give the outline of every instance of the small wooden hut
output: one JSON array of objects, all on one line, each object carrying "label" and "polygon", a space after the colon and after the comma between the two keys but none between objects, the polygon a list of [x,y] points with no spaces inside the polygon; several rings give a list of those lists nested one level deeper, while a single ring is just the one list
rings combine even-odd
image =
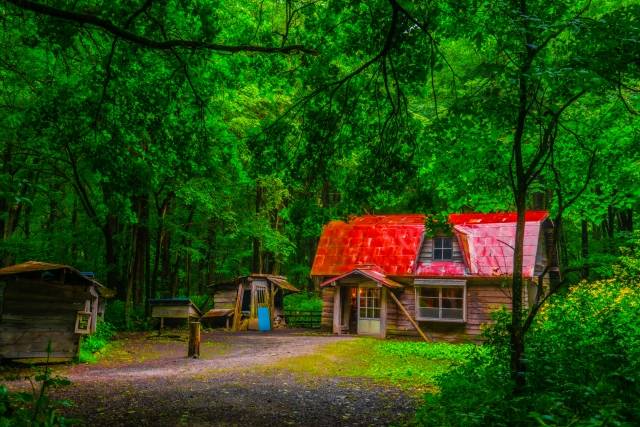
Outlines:
[{"label": "small wooden hut", "polygon": [[249,329],[249,330],[258,330],[258,312],[261,307],[267,307],[269,315],[271,328],[284,325],[284,295],[288,293],[299,292],[297,288],[289,283],[285,277],[281,276],[265,274],[253,274],[249,276],[239,277],[232,281],[212,285],[213,308],[203,315],[203,319],[218,319],[222,318],[226,320],[227,327],[231,326],[234,331]]},{"label": "small wooden hut", "polygon": [[[93,279],[83,275],[76,269],[70,266],[33,261],[0,269],[0,359],[37,359],[48,358],[54,361],[65,361],[77,356],[81,335],[95,332],[97,319],[104,315],[105,298],[113,296],[112,292]],[[51,353],[46,352],[50,342]]]},{"label": "small wooden hut", "polygon": [[189,321],[195,320],[197,321],[202,315],[200,311],[189,298],[162,298],[160,299],[153,299],[149,301],[151,308],[151,317],[156,318],[160,318],[160,329],[164,328],[165,319],[185,319],[188,326]]}]

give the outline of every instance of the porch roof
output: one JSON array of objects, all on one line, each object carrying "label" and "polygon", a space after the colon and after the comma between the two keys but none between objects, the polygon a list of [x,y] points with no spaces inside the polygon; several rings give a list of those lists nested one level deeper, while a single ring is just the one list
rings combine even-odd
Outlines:
[{"label": "porch roof", "polygon": [[390,288],[402,288],[403,285],[389,278],[382,272],[380,268],[374,265],[375,266],[361,266],[351,271],[332,278],[320,284],[320,287],[328,286],[343,278],[354,275],[360,275],[376,282],[383,286]]}]

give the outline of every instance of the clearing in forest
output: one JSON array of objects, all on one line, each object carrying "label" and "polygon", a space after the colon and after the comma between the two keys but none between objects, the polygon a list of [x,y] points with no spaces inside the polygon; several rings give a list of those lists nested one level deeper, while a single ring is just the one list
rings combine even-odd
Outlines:
[{"label": "clearing in forest", "polygon": [[294,425],[317,426],[352,425],[384,425],[401,423],[411,420],[424,392],[433,388],[434,377],[466,354],[469,346],[461,346],[316,335],[288,330],[266,334],[210,332],[204,333],[200,359],[186,359],[186,339],[181,333],[159,337],[152,333],[133,333],[120,335],[94,363],[57,367],[57,373],[71,379],[72,385],[54,392],[54,397],[69,399],[76,404],[68,410],[67,415],[78,418],[91,425]]}]

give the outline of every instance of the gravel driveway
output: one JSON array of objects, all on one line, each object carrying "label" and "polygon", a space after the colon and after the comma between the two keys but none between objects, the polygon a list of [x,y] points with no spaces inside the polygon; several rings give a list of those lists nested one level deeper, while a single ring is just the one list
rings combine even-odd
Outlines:
[{"label": "gravel driveway", "polygon": [[54,392],[54,397],[71,399],[76,404],[67,415],[81,418],[90,426],[206,426],[210,425],[233,426],[273,426],[290,425],[303,426],[382,425],[397,424],[410,420],[418,403],[417,399],[398,388],[373,383],[367,380],[341,377],[300,377],[283,370],[263,369],[267,365],[288,357],[311,354],[322,350],[322,346],[340,340],[358,339],[332,336],[309,335],[293,331],[276,331],[269,334],[209,332],[202,335],[202,359],[186,359],[186,342],[179,340],[156,339],[140,334],[126,336],[121,347],[131,358],[107,358],[94,365],[76,365],[63,369],[61,373],[72,381],[72,386]]}]

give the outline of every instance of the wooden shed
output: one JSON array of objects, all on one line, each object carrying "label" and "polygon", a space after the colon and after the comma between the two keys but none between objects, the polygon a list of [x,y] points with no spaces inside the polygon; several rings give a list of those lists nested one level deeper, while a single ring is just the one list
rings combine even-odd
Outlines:
[{"label": "wooden shed", "polygon": [[[95,332],[97,319],[104,315],[105,298],[113,296],[112,292],[91,278],[83,276],[79,271],[70,266],[33,261],[0,269],[0,359],[41,359],[49,357],[53,361],[68,361],[77,356],[81,335]],[[46,353],[49,342],[51,343],[51,354]]]},{"label": "wooden shed", "polygon": [[198,320],[202,315],[200,311],[189,298],[162,298],[160,299],[151,299],[149,303],[151,307],[151,317],[156,318],[160,318],[160,328],[163,329],[165,319],[183,319],[187,322],[194,320]]},{"label": "wooden shed", "polygon": [[258,330],[258,311],[260,307],[268,307],[271,328],[284,325],[284,295],[288,293],[299,292],[297,288],[289,283],[286,277],[266,274],[253,274],[249,276],[239,277],[232,281],[212,285],[213,308],[203,315],[203,319],[213,319],[222,318],[226,319],[227,327],[231,326],[234,331],[249,329],[249,330]]}]

